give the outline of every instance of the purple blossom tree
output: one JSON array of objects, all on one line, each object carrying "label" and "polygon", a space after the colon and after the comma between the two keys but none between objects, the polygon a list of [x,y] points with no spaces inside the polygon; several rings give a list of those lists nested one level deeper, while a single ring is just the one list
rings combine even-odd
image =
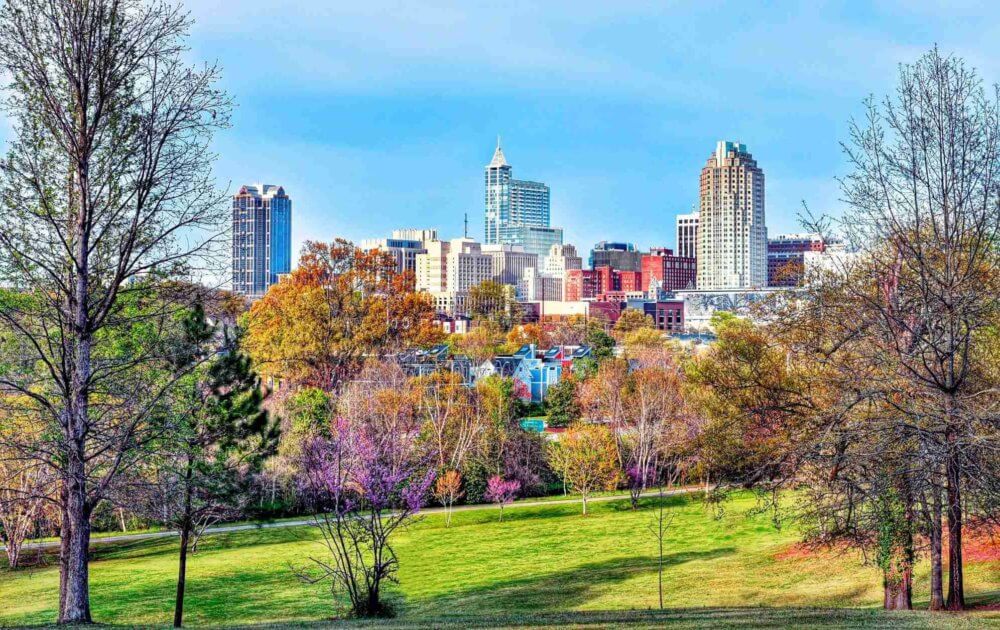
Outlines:
[{"label": "purple blossom tree", "polygon": [[389,540],[393,533],[413,521],[434,478],[434,472],[417,454],[413,436],[408,432],[381,432],[368,425],[353,425],[342,419],[336,421],[332,438],[315,438],[306,444],[303,453],[303,493],[311,505],[315,525],[321,532],[330,557],[310,557],[314,571],[299,571],[299,577],[310,583],[329,581],[334,593],[343,592],[349,597],[352,614],[358,617],[384,617],[393,615],[392,608],[381,598],[384,581],[395,582],[399,562]]},{"label": "purple blossom tree", "polygon": [[489,478],[486,491],[484,495],[486,499],[499,505],[500,509],[500,522],[502,522],[504,506],[512,502],[516,496],[521,487],[520,481],[514,480],[506,480],[497,474]]}]

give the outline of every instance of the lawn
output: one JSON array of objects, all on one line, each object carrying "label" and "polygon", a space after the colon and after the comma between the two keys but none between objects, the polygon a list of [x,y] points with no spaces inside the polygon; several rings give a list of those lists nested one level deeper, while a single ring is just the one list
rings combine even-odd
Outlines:
[{"label": "lawn", "polygon": [[[666,546],[665,590],[668,613],[648,612],[657,605],[655,541],[649,529],[655,500],[645,500],[643,509],[632,511],[626,500],[592,504],[592,515],[581,518],[578,505],[560,505],[508,508],[501,524],[494,508],[456,512],[451,528],[445,528],[441,514],[430,515],[399,536],[396,546],[401,560],[400,583],[390,591],[402,622],[437,627],[539,624],[603,627],[622,622],[641,627],[669,623],[677,627],[772,625],[768,626],[873,625],[892,623],[901,627],[937,627],[946,620],[968,627],[1000,622],[1000,611],[981,611],[964,617],[919,614],[886,616],[875,611],[881,597],[878,573],[851,554],[805,554],[795,549],[795,531],[775,529],[767,517],[747,515],[754,502],[748,496],[728,504],[721,517],[691,495],[666,498],[673,519]],[[335,602],[327,588],[298,581],[292,568],[308,566],[310,556],[325,552],[312,527],[288,527],[207,536],[189,565],[186,619],[189,624],[308,624],[335,616]],[[95,620],[112,624],[163,624],[171,619],[176,572],[176,539],[159,539],[96,547],[92,573],[92,603]],[[0,626],[48,623],[55,618],[58,573],[54,566],[0,574]],[[1000,605],[1000,562],[989,559],[967,565],[967,585],[973,603]],[[927,567],[918,570],[916,604],[926,603]],[[800,610],[860,607],[868,610]],[[783,611],[758,607],[792,607]]]}]

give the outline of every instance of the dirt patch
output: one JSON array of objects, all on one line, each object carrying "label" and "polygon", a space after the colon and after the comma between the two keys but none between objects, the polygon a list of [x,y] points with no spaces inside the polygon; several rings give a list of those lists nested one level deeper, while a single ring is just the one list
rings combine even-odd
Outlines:
[{"label": "dirt patch", "polygon": [[[963,529],[963,558],[966,563],[1000,562],[1000,527],[971,526]],[[827,558],[852,552],[851,548],[844,544],[832,546],[818,546],[800,542],[789,545],[774,554],[773,558],[778,561],[789,561],[813,558]],[[927,540],[920,539],[917,543],[919,548],[926,550]],[[945,543],[943,553],[947,559],[947,529],[944,533]]]},{"label": "dirt patch", "polygon": [[1000,562],[1000,528],[976,528],[970,529],[963,539],[963,558],[967,563]]}]

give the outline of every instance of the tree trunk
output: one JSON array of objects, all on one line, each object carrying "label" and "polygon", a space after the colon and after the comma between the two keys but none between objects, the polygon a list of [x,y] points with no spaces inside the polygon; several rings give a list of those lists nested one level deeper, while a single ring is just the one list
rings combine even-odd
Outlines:
[{"label": "tree trunk", "polygon": [[183,622],[183,617],[184,597],[186,581],[186,566],[190,534],[190,528],[186,525],[182,527],[180,546],[179,566],[176,593],[173,627],[180,628]]},{"label": "tree trunk", "polygon": [[192,458],[188,456],[185,473],[185,482],[183,512],[181,520],[181,535],[178,577],[176,593],[174,619],[173,624],[175,628],[181,628],[183,621],[184,598],[186,582],[186,565],[192,524],[191,503],[193,465]]},{"label": "tree trunk", "polygon": [[898,579],[884,578],[884,608],[887,610],[912,610],[912,569],[906,569]]},{"label": "tree trunk", "polygon": [[587,495],[586,493],[582,493],[582,510],[583,516],[587,516]]},{"label": "tree trunk", "polygon": [[67,466],[67,481],[66,503],[64,514],[62,549],[64,556],[61,560],[61,582],[63,589],[60,600],[61,607],[58,620],[60,624],[92,623],[89,601],[89,570],[88,559],[90,535],[90,517],[86,497],[85,478],[83,466],[82,449],[74,449],[70,450],[70,457]]},{"label": "tree trunk", "polygon": [[937,487],[932,487],[931,520],[929,526],[929,538],[931,567],[930,584],[931,588],[929,610],[940,610],[944,609],[942,554],[942,509],[941,493]]},{"label": "tree trunk", "polygon": [[947,507],[948,527],[949,575],[948,592],[946,606],[949,610],[965,610],[962,551],[962,500],[960,484],[960,466],[955,453],[950,449],[947,465]]}]

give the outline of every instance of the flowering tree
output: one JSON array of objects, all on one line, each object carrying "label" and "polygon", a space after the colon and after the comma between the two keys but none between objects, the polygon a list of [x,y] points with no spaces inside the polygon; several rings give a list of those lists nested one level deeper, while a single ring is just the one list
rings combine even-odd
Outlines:
[{"label": "flowering tree", "polygon": [[349,597],[352,614],[359,617],[383,617],[392,615],[392,609],[382,600],[381,589],[385,581],[395,581],[399,562],[389,541],[393,533],[413,520],[433,480],[433,471],[417,457],[412,432],[380,432],[371,424],[352,424],[340,418],[336,424],[331,438],[316,437],[307,443],[303,451],[304,489],[313,511],[315,524],[321,532],[330,557],[310,557],[318,571],[298,573],[308,583],[330,581],[333,592],[343,592]]},{"label": "flowering tree", "polygon": [[488,481],[485,498],[499,505],[500,509],[500,521],[502,522],[504,506],[512,502],[521,486],[520,482],[516,480],[506,480],[502,477],[498,475],[493,475]]}]

